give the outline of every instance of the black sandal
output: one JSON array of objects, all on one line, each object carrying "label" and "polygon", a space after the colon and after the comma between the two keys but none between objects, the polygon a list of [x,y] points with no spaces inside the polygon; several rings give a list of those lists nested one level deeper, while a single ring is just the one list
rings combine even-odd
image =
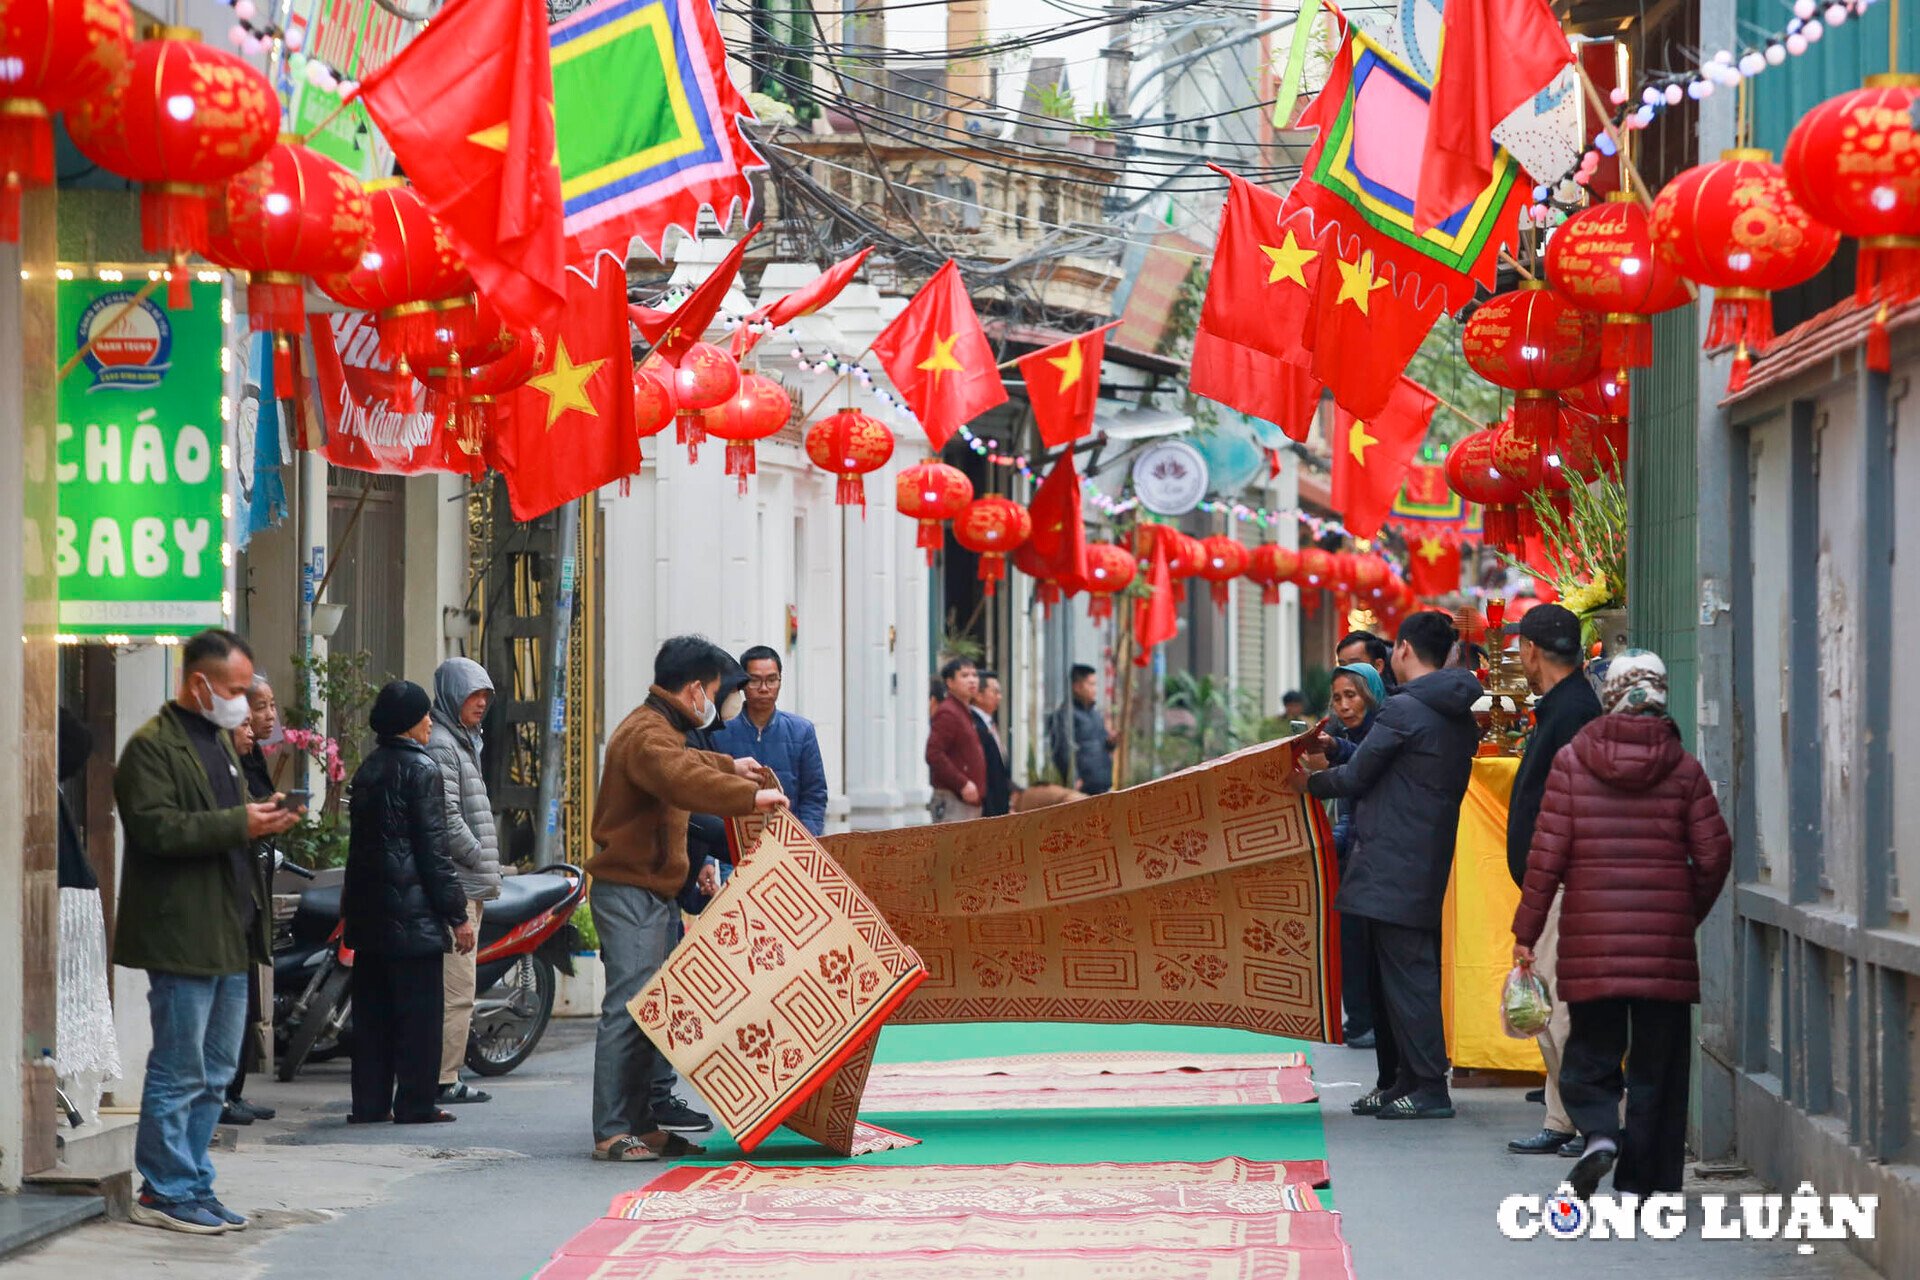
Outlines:
[{"label": "black sandal", "polygon": [[1349,1106],[1351,1113],[1357,1116],[1370,1116],[1378,1114],[1387,1101],[1383,1090],[1376,1088],[1363,1095]]},{"label": "black sandal", "polygon": [[1449,1100],[1422,1102],[1410,1094],[1392,1100],[1382,1107],[1375,1117],[1386,1120],[1415,1119],[1450,1119],[1455,1117],[1455,1111]]}]

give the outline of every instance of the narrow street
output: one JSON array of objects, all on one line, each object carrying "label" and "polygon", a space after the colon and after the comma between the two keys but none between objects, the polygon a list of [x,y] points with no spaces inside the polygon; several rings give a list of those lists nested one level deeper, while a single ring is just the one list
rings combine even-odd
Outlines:
[{"label": "narrow street", "polygon": [[[461,1108],[459,1122],[435,1129],[346,1129],[345,1063],[319,1064],[292,1085],[256,1081],[248,1096],[280,1110],[277,1120],[240,1130],[239,1150],[216,1156],[223,1195],[257,1224],[240,1235],[200,1241],[119,1223],[95,1223],[3,1264],[8,1280],[63,1280],[76,1275],[150,1276],[170,1280],[318,1280],[365,1275],[515,1280],[535,1273],[563,1243],[605,1212],[611,1199],[658,1176],[664,1165],[611,1166],[587,1160],[581,1130],[592,1061],[591,1021],[555,1021],[540,1050],[517,1074],[484,1085],[496,1093],[490,1104]],[[1630,1278],[1656,1272],[1708,1280],[1871,1280],[1875,1273],[1833,1242],[1804,1257],[1788,1242],[1651,1241],[1511,1242],[1499,1236],[1493,1216],[1501,1197],[1518,1192],[1544,1192],[1564,1161],[1505,1155],[1504,1141],[1537,1125],[1539,1111],[1515,1089],[1460,1089],[1458,1119],[1452,1123],[1385,1125],[1346,1111],[1373,1062],[1369,1052],[1311,1046],[1319,1105],[1141,1112],[1148,1120],[1131,1133],[1114,1111],[927,1112],[866,1118],[925,1138],[923,1146],[869,1158],[867,1162],[941,1163],[944,1145],[953,1163],[1209,1160],[1234,1154],[1256,1159],[1327,1158],[1332,1182],[1320,1198],[1337,1211],[1360,1280],[1423,1276],[1526,1280],[1574,1265],[1582,1276]],[[1024,1051],[1048,1042],[1111,1048],[1186,1045],[1203,1052],[1275,1052],[1307,1046],[1231,1032],[1139,1027],[1040,1026],[964,1028],[976,1046],[997,1029]],[[881,1059],[912,1058],[922,1046],[957,1037],[961,1028],[897,1028],[883,1033]],[[807,1160],[805,1144],[782,1132],[756,1155],[756,1164]],[[1689,1180],[1688,1195],[1758,1190],[1758,1183]]]}]

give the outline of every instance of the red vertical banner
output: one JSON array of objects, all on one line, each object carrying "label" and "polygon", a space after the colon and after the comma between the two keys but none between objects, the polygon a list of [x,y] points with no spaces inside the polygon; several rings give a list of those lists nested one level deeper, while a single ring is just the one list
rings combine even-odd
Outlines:
[{"label": "red vertical banner", "polygon": [[[1577,50],[1581,66],[1593,83],[1603,102],[1609,102],[1612,91],[1622,83],[1620,69],[1623,53],[1620,45],[1612,39],[1597,39],[1582,43]],[[1613,192],[1624,190],[1620,158],[1603,156],[1589,184],[1589,189],[1602,197]],[[1586,97],[1584,89],[1576,85],[1574,91],[1582,98],[1583,146],[1591,146],[1594,137],[1604,131],[1607,122]]]}]

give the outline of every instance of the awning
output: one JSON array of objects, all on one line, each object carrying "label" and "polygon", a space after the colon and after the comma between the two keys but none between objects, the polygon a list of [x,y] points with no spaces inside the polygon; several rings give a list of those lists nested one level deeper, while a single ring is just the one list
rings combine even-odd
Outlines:
[{"label": "awning", "polygon": [[1095,404],[1095,427],[1114,441],[1131,442],[1188,433],[1195,424],[1189,415],[1175,411],[1151,408],[1101,397]]}]

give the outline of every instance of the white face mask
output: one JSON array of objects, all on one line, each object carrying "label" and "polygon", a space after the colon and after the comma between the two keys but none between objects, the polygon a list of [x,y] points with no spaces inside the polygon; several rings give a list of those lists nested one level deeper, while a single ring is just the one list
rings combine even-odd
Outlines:
[{"label": "white face mask", "polygon": [[718,708],[705,694],[703,687],[700,694],[705,704],[704,712],[695,712],[700,718],[697,727],[703,729],[711,726],[718,717]]},{"label": "white face mask", "polygon": [[251,718],[251,708],[246,696],[242,694],[227,698],[218,696],[205,676],[199,675],[200,682],[205,685],[210,705],[202,707],[202,713],[220,729],[231,731],[246,723]]}]

